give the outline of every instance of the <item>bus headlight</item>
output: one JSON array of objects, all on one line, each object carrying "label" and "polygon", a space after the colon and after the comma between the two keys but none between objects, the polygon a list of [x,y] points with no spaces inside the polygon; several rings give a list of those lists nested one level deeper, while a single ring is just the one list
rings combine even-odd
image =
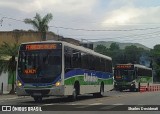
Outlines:
[{"label": "bus headlight", "polygon": [[20,87],[22,86],[22,84],[18,79],[17,84],[17,86]]},{"label": "bus headlight", "polygon": [[58,82],[60,81],[56,82],[55,86],[60,86],[60,82]]}]

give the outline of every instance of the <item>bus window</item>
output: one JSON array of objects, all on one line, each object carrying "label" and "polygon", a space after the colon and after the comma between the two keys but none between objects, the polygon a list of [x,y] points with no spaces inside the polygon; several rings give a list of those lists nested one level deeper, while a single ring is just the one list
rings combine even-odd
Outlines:
[{"label": "bus window", "polygon": [[72,59],[72,61],[73,65],[72,63],[73,67],[74,68],[81,68],[81,53],[79,51],[75,50],[73,50]]},{"label": "bus window", "polygon": [[88,54],[82,53],[81,52],[82,62],[82,68],[85,69],[89,69],[89,59]]}]

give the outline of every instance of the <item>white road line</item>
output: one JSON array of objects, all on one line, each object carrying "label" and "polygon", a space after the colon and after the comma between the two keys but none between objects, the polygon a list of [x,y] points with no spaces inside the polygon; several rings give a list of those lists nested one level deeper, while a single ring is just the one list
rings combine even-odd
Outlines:
[{"label": "white road line", "polygon": [[121,103],[117,103],[115,104],[111,104],[114,105],[125,105]]},{"label": "white road line", "polygon": [[76,104],[68,104],[71,105],[78,105]]},{"label": "white road line", "polygon": [[64,104],[67,105],[80,105],[80,103],[72,103],[70,104]]},{"label": "white road line", "polygon": [[42,105],[39,106],[45,106],[56,105],[54,104],[44,104]]},{"label": "white road line", "polygon": [[88,104],[91,105],[101,105],[103,103],[94,103],[92,104]]}]

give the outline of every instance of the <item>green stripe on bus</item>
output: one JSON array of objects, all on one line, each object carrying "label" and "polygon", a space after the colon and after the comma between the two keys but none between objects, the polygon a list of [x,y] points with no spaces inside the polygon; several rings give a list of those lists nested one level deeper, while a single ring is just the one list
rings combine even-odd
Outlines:
[{"label": "green stripe on bus", "polygon": [[152,81],[152,77],[150,76],[139,76],[142,78],[136,79],[137,82],[144,83],[149,83],[147,82],[151,83]]},{"label": "green stripe on bus", "polygon": [[88,81],[84,81],[84,75],[76,75],[76,76],[69,78],[65,79],[64,84],[65,85],[73,85],[76,80],[78,80],[81,86],[82,85],[98,85],[103,81],[105,85],[112,85],[113,83],[113,78],[104,79],[98,78],[99,79],[95,82]]}]

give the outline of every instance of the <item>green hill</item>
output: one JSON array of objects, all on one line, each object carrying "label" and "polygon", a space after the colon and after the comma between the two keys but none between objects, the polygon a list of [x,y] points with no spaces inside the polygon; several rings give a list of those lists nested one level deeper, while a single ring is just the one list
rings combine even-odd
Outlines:
[{"label": "green hill", "polygon": [[[120,49],[123,49],[127,46],[135,45],[136,46],[139,48],[140,47],[146,50],[150,50],[151,49],[141,44],[137,43],[126,43],[114,42],[117,43],[119,45]],[[109,42],[103,41],[99,41],[97,42],[93,42],[93,46],[94,48],[98,45],[103,45],[107,47],[108,49],[112,43],[115,43],[112,41],[107,41]]]}]

